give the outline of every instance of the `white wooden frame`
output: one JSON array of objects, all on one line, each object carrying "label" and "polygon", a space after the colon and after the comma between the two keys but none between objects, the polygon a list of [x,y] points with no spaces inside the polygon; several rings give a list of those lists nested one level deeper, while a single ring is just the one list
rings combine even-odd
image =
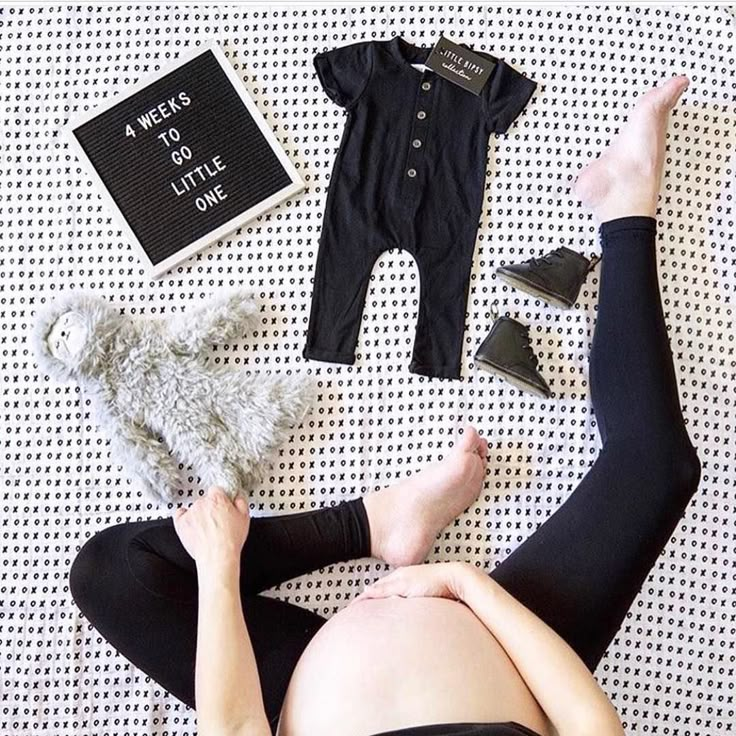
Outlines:
[{"label": "white wooden frame", "polygon": [[[147,268],[150,278],[157,278],[195,253],[305,188],[304,183],[247,91],[243,83],[225,56],[218,43],[214,40],[201,45],[132,85],[123,88],[96,108],[76,115],[69,120],[62,130],[63,136],[77,156],[97,186],[99,193],[113,214]],[[212,52],[271,148],[286,171],[291,181],[288,185],[261,202],[239,214],[206,235],[187,245],[175,254],[154,265],[147,254],[74,134],[74,130],[109,109],[130,97],[157,80],[196,58],[208,52]]]}]

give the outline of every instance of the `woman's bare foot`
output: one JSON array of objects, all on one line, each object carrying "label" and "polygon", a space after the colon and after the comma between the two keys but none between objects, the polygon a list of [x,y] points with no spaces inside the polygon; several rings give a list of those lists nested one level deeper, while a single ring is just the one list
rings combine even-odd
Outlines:
[{"label": "woman's bare foot", "polygon": [[666,132],[670,113],[689,83],[687,76],[677,76],[647,92],[637,103],[629,118],[609,148],[594,162],[586,167],[578,177],[573,187],[573,192],[593,213],[600,222],[628,216],[655,216],[664,162]]},{"label": "woman's bare foot", "polygon": [[395,566],[416,565],[425,559],[440,531],[469,506],[479,495],[485,475],[487,443],[473,427],[468,427],[446,458],[387,488],[363,497],[371,532],[372,555]]}]

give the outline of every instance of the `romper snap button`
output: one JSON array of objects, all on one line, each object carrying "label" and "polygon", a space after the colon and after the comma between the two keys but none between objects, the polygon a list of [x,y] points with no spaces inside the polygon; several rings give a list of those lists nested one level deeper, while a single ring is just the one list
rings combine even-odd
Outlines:
[{"label": "romper snap button", "polygon": [[410,168],[407,172],[407,174],[410,178],[414,178],[415,177],[417,173],[415,169],[414,168]]},{"label": "romper snap button", "polygon": [[419,111],[417,114],[417,118],[420,120],[424,120],[426,117],[426,113],[423,111]]},{"label": "romper snap button", "polygon": [[427,81],[423,82],[421,86],[422,90],[427,91],[431,88],[431,86],[430,82],[425,82]]},{"label": "romper snap button", "polygon": [[420,148],[422,144],[421,140],[417,139],[414,139],[412,142],[413,147],[416,148]]}]

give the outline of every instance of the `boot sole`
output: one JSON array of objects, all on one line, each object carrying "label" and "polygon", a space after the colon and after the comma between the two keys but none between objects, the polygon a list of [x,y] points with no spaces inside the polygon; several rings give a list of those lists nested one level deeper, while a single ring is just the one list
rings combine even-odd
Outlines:
[{"label": "boot sole", "polygon": [[552,393],[546,393],[538,386],[524,382],[520,377],[493,363],[474,357],[479,368],[496,375],[503,379],[521,391],[525,391],[545,399],[549,399]]},{"label": "boot sole", "polygon": [[504,281],[514,287],[531,294],[536,297],[554,306],[562,308],[569,308],[574,306],[574,302],[570,302],[553,293],[542,290],[539,286],[528,281],[522,278],[517,275],[507,271],[501,267],[496,270],[497,275]]}]

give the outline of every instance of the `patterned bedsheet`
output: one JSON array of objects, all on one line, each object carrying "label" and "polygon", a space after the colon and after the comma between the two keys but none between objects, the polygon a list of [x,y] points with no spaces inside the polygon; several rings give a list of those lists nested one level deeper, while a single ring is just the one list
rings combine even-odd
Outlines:
[{"label": "patterned bedsheet", "polygon": [[[2,111],[0,181],[0,359],[2,455],[0,505],[0,733],[15,736],[194,734],[194,714],[125,661],[92,629],[70,599],[66,573],[79,546],[95,531],[121,521],[172,513],[149,503],[124,476],[90,413],[84,392],[39,375],[25,339],[35,311],[43,300],[68,289],[87,288],[121,304],[131,313],[160,314],[196,303],[221,287],[245,283],[263,304],[261,324],[243,342],[216,349],[212,357],[251,370],[308,370],[320,381],[318,406],[288,439],[263,483],[252,491],[254,514],[284,513],[330,504],[371,491],[444,455],[462,424],[473,421],[492,443],[488,476],[481,498],[439,538],[432,557],[497,564],[564,501],[595,457],[599,443],[588,397],[587,357],[595,318],[597,275],[592,274],[575,309],[560,311],[500,285],[494,267],[565,244],[590,254],[598,251],[593,223],[568,193],[570,178],[613,137],[638,91],[675,72],[687,72],[693,82],[671,123],[660,223],[659,264],[662,293],[685,415],[703,464],[702,485],[597,673],[631,734],[716,735],[736,732],[736,475],[734,297],[736,274],[734,19],[725,7],[514,7],[454,4],[284,4],[212,5],[29,5],[0,7],[0,70]],[[399,35],[429,45],[439,32],[495,54],[538,81],[541,87],[508,134],[490,142],[486,193],[468,304],[462,382],[432,380],[408,373],[420,282],[415,266],[406,252],[386,252],[374,269],[360,336],[358,363],[351,367],[303,362],[301,352],[307,324],[321,213],[345,117],[322,93],[310,63],[315,52],[357,40]],[[218,39],[307,184],[307,191],[202,252],[157,282],[150,281],[59,133],[73,112],[99,103],[115,86],[133,82],[187,47],[213,38]],[[493,300],[501,311],[532,325],[533,343],[555,398],[544,403],[472,368],[473,350],[488,331]],[[283,585],[272,593],[329,616],[385,568],[374,560],[338,565]],[[197,492],[195,482],[181,491],[185,503]]]}]

